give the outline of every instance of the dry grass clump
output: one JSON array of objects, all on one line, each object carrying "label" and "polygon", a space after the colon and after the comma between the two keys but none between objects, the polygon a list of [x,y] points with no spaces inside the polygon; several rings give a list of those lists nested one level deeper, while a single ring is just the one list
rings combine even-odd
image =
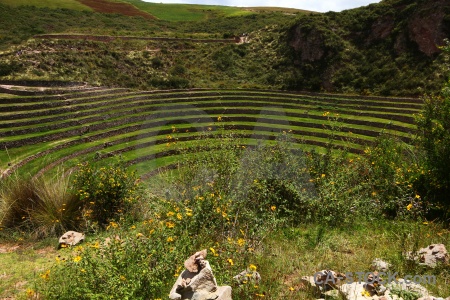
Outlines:
[{"label": "dry grass clump", "polygon": [[7,228],[15,228],[25,231],[29,231],[34,237],[41,237],[53,235],[58,235],[69,229],[75,229],[80,221],[79,199],[69,190],[69,179],[61,175],[57,175],[53,178],[48,180],[23,177],[15,174],[6,179],[1,186],[0,193],[0,226]]}]

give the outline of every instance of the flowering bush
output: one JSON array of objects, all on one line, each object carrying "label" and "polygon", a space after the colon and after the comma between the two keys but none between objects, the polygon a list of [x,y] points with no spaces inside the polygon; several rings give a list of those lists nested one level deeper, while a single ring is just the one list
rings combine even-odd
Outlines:
[{"label": "flowering bush", "polygon": [[90,222],[101,226],[105,226],[111,221],[117,220],[128,212],[138,196],[138,178],[134,172],[128,172],[122,162],[98,167],[89,162],[86,162],[78,165],[78,169],[73,182],[73,187],[83,206],[83,216]]}]

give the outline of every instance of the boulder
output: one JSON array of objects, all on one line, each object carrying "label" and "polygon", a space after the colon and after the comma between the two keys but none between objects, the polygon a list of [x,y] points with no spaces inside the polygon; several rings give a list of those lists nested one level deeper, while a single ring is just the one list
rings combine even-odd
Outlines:
[{"label": "boulder", "polygon": [[59,238],[59,249],[62,248],[70,246],[73,246],[84,241],[85,237],[86,236],[82,233],[77,232],[73,231],[69,231],[65,233]]},{"label": "boulder", "polygon": [[407,259],[413,260],[417,262],[421,265],[427,266],[433,268],[439,263],[449,264],[449,256],[445,247],[443,244],[432,244],[424,248],[422,248],[417,252],[408,252],[404,254]]},{"label": "boulder", "polygon": [[197,252],[187,259],[184,264],[186,269],[181,273],[170,291],[169,298],[172,300],[231,300],[231,287],[227,286],[218,286],[210,265],[208,261],[205,260],[207,253],[205,249],[201,251]]},{"label": "boulder", "polygon": [[432,244],[425,248],[420,249],[418,253],[420,263],[433,268],[440,262],[441,263],[448,263],[449,261],[449,257],[446,249],[444,245],[442,244]]}]

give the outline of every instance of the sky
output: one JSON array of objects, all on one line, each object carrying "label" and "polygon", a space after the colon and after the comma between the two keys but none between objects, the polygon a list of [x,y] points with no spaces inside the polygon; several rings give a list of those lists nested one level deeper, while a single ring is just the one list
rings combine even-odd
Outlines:
[{"label": "sky", "polygon": [[215,5],[246,7],[257,6],[271,6],[291,8],[295,8],[319,12],[324,12],[333,11],[338,12],[344,10],[368,5],[372,3],[377,3],[381,0],[156,0],[154,1],[144,0],[149,2],[166,3],[181,3],[192,4]]}]

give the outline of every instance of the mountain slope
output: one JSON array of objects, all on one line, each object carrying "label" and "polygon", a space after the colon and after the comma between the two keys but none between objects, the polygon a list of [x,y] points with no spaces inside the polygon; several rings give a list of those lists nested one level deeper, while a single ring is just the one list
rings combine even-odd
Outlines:
[{"label": "mountain slope", "polygon": [[319,89],[339,91],[374,92],[384,94],[399,93],[419,93],[424,90],[435,90],[439,85],[434,77],[438,66],[434,64],[440,53],[439,46],[444,44],[444,38],[450,36],[450,0],[426,1],[385,0],[380,3],[342,12],[300,16],[295,25],[290,28],[286,36],[291,60],[297,67],[292,84],[296,88]]}]

